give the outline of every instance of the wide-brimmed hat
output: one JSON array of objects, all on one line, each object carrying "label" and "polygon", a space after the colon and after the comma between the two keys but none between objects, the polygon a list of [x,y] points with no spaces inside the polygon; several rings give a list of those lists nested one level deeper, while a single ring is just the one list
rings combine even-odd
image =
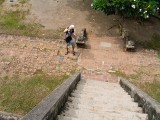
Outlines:
[{"label": "wide-brimmed hat", "polygon": [[67,27],[64,31],[65,32],[69,31],[68,30]]},{"label": "wide-brimmed hat", "polygon": [[70,29],[74,29],[75,26],[74,25],[70,25],[69,28]]}]

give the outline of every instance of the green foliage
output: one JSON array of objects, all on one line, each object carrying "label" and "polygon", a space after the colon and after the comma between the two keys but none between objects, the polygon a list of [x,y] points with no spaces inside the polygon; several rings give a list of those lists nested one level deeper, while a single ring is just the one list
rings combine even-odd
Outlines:
[{"label": "green foliage", "polygon": [[114,5],[111,1],[110,3],[109,0],[93,0],[93,4],[92,2],[91,7],[93,7],[93,8],[101,11],[107,14],[112,14],[113,11],[114,13]]},{"label": "green foliage", "polygon": [[95,9],[100,10],[106,13],[107,14],[112,14],[116,12],[114,11],[116,11],[125,17],[133,17],[147,19],[151,15],[157,14],[159,10],[158,5],[159,7],[159,2],[158,2],[154,0],[93,0],[93,3],[90,5]]}]

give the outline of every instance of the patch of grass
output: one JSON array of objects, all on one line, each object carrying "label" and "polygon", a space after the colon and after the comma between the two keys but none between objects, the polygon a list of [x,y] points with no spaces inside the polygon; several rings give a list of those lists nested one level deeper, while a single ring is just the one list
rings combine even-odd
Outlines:
[{"label": "patch of grass", "polygon": [[[46,38],[59,39],[64,37],[63,32],[64,28],[61,28],[57,30],[46,30],[42,29],[45,27],[40,24],[32,22],[28,23],[25,23],[24,20],[25,16],[30,12],[29,10],[23,11],[21,11],[17,9],[17,11],[11,11],[7,12],[0,10],[0,33],[5,34],[17,35],[21,35],[35,37]],[[20,4],[22,4],[22,5],[28,2],[30,0],[19,0]],[[0,6],[4,1],[5,0],[0,0]]]},{"label": "patch of grass", "polygon": [[112,74],[115,74],[117,76],[122,77],[126,79],[130,79],[128,78],[130,77],[123,72],[119,70],[114,70],[116,71]]},{"label": "patch of grass", "polygon": [[12,56],[8,57],[4,57],[0,60],[3,62],[10,62],[14,61],[16,57],[15,56]]},{"label": "patch of grass", "polygon": [[151,41],[146,44],[146,47],[149,49],[158,49],[159,51],[160,47],[160,35],[156,33],[152,36],[152,37]]},{"label": "patch of grass", "polygon": [[6,0],[0,0],[0,6],[4,1]]},{"label": "patch of grass", "polygon": [[15,12],[9,12],[2,16],[1,15],[0,25],[2,28],[9,29],[24,29],[25,28],[24,24],[22,24],[21,20],[23,19],[24,15],[22,12],[18,11],[13,11]]},{"label": "patch of grass", "polygon": [[11,34],[24,35],[33,34],[37,35],[38,32],[40,27],[42,27],[38,24],[33,23],[31,24],[32,23],[26,24],[24,23],[23,20],[26,14],[27,14],[26,12],[16,11],[10,11],[12,12],[8,12],[3,15],[1,15],[0,24],[0,28],[2,31],[2,32]]},{"label": "patch of grass", "polygon": [[0,81],[0,110],[3,111],[14,113],[22,115],[26,114],[28,112],[35,106],[46,96],[54,89],[64,81],[64,80],[69,77],[66,75],[60,77],[50,76],[44,75],[46,74],[38,73],[40,74],[36,74],[32,77],[27,79],[18,79],[18,77],[13,77],[15,78],[10,79],[6,76],[3,80]]},{"label": "patch of grass", "polygon": [[116,74],[115,75],[129,80],[130,79],[138,80],[141,76],[141,73],[134,74],[128,75],[123,72],[119,70],[114,70],[116,71],[112,74]]},{"label": "patch of grass", "polygon": [[160,102],[160,81],[156,80],[152,82],[147,82],[143,83],[145,82],[140,82],[132,81],[133,83],[147,93],[152,97],[159,102]]},{"label": "patch of grass", "polygon": [[23,4],[27,3],[29,1],[27,0],[19,0],[20,3]]},{"label": "patch of grass", "polygon": [[116,71],[114,74],[118,76],[122,77],[128,80],[141,89],[147,93],[152,97],[159,102],[160,102],[160,79],[155,80],[153,81],[147,82],[143,81],[143,82],[140,80],[142,76],[142,71],[139,72],[139,73],[131,75],[127,75],[121,71]]},{"label": "patch of grass", "polygon": [[28,15],[28,10],[27,12],[21,11],[11,11],[9,12],[8,12],[2,15],[0,15],[0,27],[1,33],[7,34],[22,35],[34,37],[47,38],[51,38],[58,39],[63,37],[62,30],[63,32],[63,28],[61,28],[57,30],[43,30],[44,26],[41,25],[37,23],[24,23],[24,21],[23,21],[26,15],[27,13]]}]

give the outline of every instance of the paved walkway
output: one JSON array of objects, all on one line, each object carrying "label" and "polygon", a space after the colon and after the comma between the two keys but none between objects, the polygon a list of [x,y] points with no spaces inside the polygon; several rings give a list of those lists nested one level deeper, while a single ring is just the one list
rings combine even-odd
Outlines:
[{"label": "paved walkway", "polygon": [[142,113],[142,109],[140,107],[139,108],[137,103],[133,102],[133,98],[132,100],[129,95],[121,88],[119,84],[115,83],[110,83],[102,81],[88,80],[81,80],[78,85],[76,90],[72,93],[67,102],[64,111],[58,116],[58,120],[148,120],[147,115]]},{"label": "paved walkway", "polygon": [[[82,71],[83,78],[87,79],[96,80],[100,80],[110,82],[118,82],[118,78],[114,75],[108,72],[110,71],[115,67],[115,63],[117,66],[117,59],[115,55],[118,51],[122,51],[121,52],[123,51],[119,48],[122,41],[119,38],[113,37],[102,37],[90,36],[88,42],[88,49],[81,49],[81,54],[78,61],[80,66],[81,66],[83,70]],[[117,38],[118,39],[120,40],[118,42]]]},{"label": "paved walkway", "polygon": [[91,35],[90,37],[89,35],[88,45],[88,49],[80,49],[81,54],[78,60],[78,64],[82,67],[82,75],[85,79],[98,80],[106,81],[111,82],[118,82],[118,77],[117,77],[112,73],[119,70],[127,75],[130,75],[137,74],[136,72],[143,67],[147,67],[150,65],[159,64],[159,60],[156,56],[156,54],[151,51],[140,49],[139,48],[137,52],[124,52],[123,47],[123,40],[119,37],[109,37],[105,36],[101,37],[102,36]]}]

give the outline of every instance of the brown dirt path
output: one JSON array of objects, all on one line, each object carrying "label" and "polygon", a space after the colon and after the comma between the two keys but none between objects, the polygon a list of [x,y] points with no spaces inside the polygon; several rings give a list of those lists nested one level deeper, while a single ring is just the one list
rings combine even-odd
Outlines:
[{"label": "brown dirt path", "polygon": [[33,18],[41,24],[45,26],[45,29],[53,29],[55,30],[60,28],[64,28],[71,24],[74,24],[76,27],[76,31],[78,31],[85,27],[89,33],[90,32],[96,33],[98,34],[117,35],[117,29],[115,26],[113,29],[109,30],[108,29],[112,26],[116,24],[116,21],[113,21],[119,17],[115,16],[107,16],[101,12],[94,10],[91,8],[91,4],[92,0],[46,0],[31,0],[30,3],[32,4],[31,11],[31,15],[28,17]]},{"label": "brown dirt path", "polygon": [[20,78],[28,77],[32,76],[38,72],[42,72],[46,74],[51,75],[60,76],[66,74],[70,74],[70,72],[76,69],[77,63],[78,51],[74,57],[71,53],[67,56],[65,56],[66,48],[65,41],[48,39],[46,40],[38,38],[34,38],[21,36],[3,35],[0,35],[0,81],[6,78],[6,77],[9,78],[17,76]]},{"label": "brown dirt path", "polygon": [[50,29],[57,30],[61,28],[64,28],[70,25],[70,24],[74,24],[76,27],[77,34],[83,27],[87,28],[88,33],[91,33],[99,35],[115,36],[119,36],[119,31],[118,26],[119,22],[121,22],[123,26],[129,30],[130,38],[134,40],[141,41],[146,41],[151,40],[152,36],[156,33],[159,33],[160,29],[160,20],[157,19],[152,17],[152,18],[145,22],[145,23],[141,24],[136,21],[132,19],[124,19],[119,16],[115,15],[110,15],[108,16],[101,12],[93,9],[91,7],[92,0],[40,0],[32,0],[30,1],[31,7],[31,13],[29,17],[28,15],[28,19],[36,20],[38,22],[44,26],[45,26],[45,29]]},{"label": "brown dirt path", "polygon": [[123,77],[131,76],[129,77],[132,79],[136,79],[142,81],[140,82],[145,82],[152,81],[160,77],[160,60],[157,56],[157,52],[156,51],[140,49],[136,50],[139,52],[124,52],[123,49],[123,42],[122,38],[118,37],[107,37],[109,36],[98,37],[94,35],[93,35],[89,37],[89,39],[90,49],[82,49],[81,52],[78,63],[82,67],[83,71],[82,70],[83,76],[84,78],[89,79],[96,80],[100,80],[110,82],[118,82],[118,78],[115,76],[116,72],[122,72],[118,74],[121,76],[123,73]]},{"label": "brown dirt path", "polygon": [[[80,50],[81,54],[80,59],[80,66],[85,69],[83,72],[84,76],[88,76],[88,78],[94,79],[98,79],[108,81],[117,81],[116,77],[108,73],[109,69],[114,69],[119,70],[123,72],[128,75],[138,74],[137,73],[151,70],[159,74],[159,60],[156,55],[157,53],[154,51],[150,51],[142,49],[137,50],[137,52],[133,53],[123,52],[123,43],[122,39],[118,37],[119,35],[118,23],[122,21],[122,25],[128,29],[131,39],[141,40],[143,41],[150,40],[153,34],[160,31],[160,22],[155,17],[143,24],[139,24],[137,21],[129,19],[123,19],[116,15],[112,15],[108,16],[101,12],[93,9],[91,7],[92,0],[50,0],[44,1],[46,0],[40,0],[36,1],[32,0],[29,2],[32,4],[30,17],[32,16],[37,21],[41,24],[45,26],[45,29],[51,29],[55,30],[60,28],[64,28],[73,23],[76,27],[76,33],[79,33],[80,30],[85,27],[87,30],[89,37],[89,44],[91,47],[91,49],[84,49]],[[152,80],[156,77],[151,77],[145,73],[145,74],[141,75],[148,79]]]}]

